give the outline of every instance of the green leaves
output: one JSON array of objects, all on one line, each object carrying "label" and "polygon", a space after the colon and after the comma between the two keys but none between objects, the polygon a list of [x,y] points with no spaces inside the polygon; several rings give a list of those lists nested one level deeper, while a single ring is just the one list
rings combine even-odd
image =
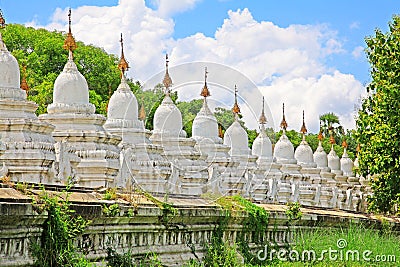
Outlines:
[{"label": "green leaves", "polygon": [[370,183],[375,194],[369,198],[369,210],[377,212],[392,213],[398,212],[396,207],[399,203],[400,184],[398,178],[400,175],[400,168],[399,164],[400,154],[399,137],[400,139],[400,17],[394,16],[392,21],[389,24],[389,32],[383,34],[378,28],[375,32],[375,35],[366,38],[367,49],[366,50],[368,60],[371,65],[371,73],[372,81],[366,88],[369,95],[364,99],[356,121],[357,125],[357,130],[356,137],[361,146],[361,150],[359,156],[359,171],[362,176],[367,177],[374,177]]}]

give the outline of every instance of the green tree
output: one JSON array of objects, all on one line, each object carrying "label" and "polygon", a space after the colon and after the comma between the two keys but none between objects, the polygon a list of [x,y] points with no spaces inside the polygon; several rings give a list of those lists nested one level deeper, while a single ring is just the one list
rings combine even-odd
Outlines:
[{"label": "green tree", "polygon": [[[16,24],[10,24],[1,30],[3,39],[6,44],[8,49],[17,59],[20,65],[21,71],[25,65],[26,69],[27,82],[30,87],[28,95],[28,99],[36,102],[39,106],[37,112],[39,114],[46,112],[47,107],[52,101],[52,97],[54,82],[67,61],[68,53],[62,48],[65,36],[62,32],[50,32],[44,29],[36,29]],[[77,42],[78,48],[74,52],[74,60],[79,70],[87,80],[89,89],[90,100],[96,107],[98,113],[105,114],[109,96],[109,88],[116,89],[120,81],[120,75],[117,66],[118,58],[114,55],[107,54],[103,49],[90,45],[86,45],[81,42]]]},{"label": "green tree", "polygon": [[186,132],[188,137],[192,137],[192,127],[193,121],[197,114],[200,110],[202,106],[203,100],[201,99],[195,99],[189,102],[177,102],[177,106],[180,111],[181,111],[182,115],[183,128]]},{"label": "green tree", "polygon": [[372,81],[368,84],[366,88],[368,95],[362,102],[356,123],[357,127],[357,139],[360,144],[359,165],[359,173],[365,177],[371,177],[371,184],[373,191],[373,195],[369,199],[369,209],[376,212],[393,213],[397,211],[397,207],[400,202],[400,184],[399,180],[400,174],[400,17],[395,15],[389,25],[389,31],[385,34],[379,29],[375,29],[375,34],[366,38],[367,47],[366,52],[368,60],[371,66],[370,70]]},{"label": "green tree", "polygon": [[344,134],[344,129],[341,125],[338,116],[332,112],[328,112],[330,113],[321,114],[319,118],[322,131],[325,136],[329,136],[332,133],[335,137],[337,143],[339,140],[341,135]]}]

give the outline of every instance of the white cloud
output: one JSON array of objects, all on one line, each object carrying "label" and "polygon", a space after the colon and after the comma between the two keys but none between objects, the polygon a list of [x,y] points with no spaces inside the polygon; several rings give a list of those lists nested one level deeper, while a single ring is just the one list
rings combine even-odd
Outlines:
[{"label": "white cloud", "polygon": [[[132,67],[127,75],[144,81],[164,69],[164,52],[170,52],[171,66],[194,61],[212,62],[226,65],[235,69],[252,80],[266,97],[276,126],[280,121],[282,101],[288,104],[287,115],[290,127],[297,130],[301,124],[301,113],[304,108],[309,129],[315,132],[318,130],[318,116],[323,113],[332,111],[339,115],[346,127],[351,127],[354,123],[351,118],[354,104],[363,90],[362,85],[351,75],[342,73],[325,65],[326,57],[343,52],[342,44],[335,31],[331,30],[327,25],[291,25],[287,27],[280,27],[271,22],[255,20],[248,9],[229,11],[228,16],[212,37],[199,33],[179,39],[173,39],[174,23],[171,14],[193,8],[198,1],[193,0],[175,1],[159,0],[158,9],[154,10],[146,6],[143,0],[120,0],[119,5],[112,7],[79,7],[73,11],[73,32],[77,39],[103,47],[109,52],[119,55],[119,33],[123,31],[125,42],[125,54]],[[67,30],[67,10],[58,9],[54,14],[52,23],[46,26],[50,29]],[[239,75],[228,76],[222,72],[209,74],[220,77],[214,81],[228,88],[232,88]],[[245,100],[256,107],[254,113],[258,116],[261,103],[254,91],[250,93],[239,87]],[[248,126],[255,127],[254,115],[251,121],[246,122]],[[212,97],[228,97],[221,93],[214,93]],[[249,107],[243,107],[243,113],[250,114]],[[180,74],[193,77],[193,69],[186,74]],[[202,80],[201,69],[197,81]],[[171,71],[172,78],[176,80]]]},{"label": "white cloud", "polygon": [[349,25],[350,30],[351,29],[359,29],[360,27],[360,23],[357,21],[353,22]]},{"label": "white cloud", "polygon": [[363,57],[364,51],[364,47],[360,46],[358,46],[354,48],[352,52],[352,56],[356,59],[359,59],[362,55]]},{"label": "white cloud", "polygon": [[187,10],[194,8],[197,3],[201,1],[202,0],[157,0],[156,3],[158,9],[157,9],[159,14],[164,17],[173,15],[174,14],[186,11]]}]

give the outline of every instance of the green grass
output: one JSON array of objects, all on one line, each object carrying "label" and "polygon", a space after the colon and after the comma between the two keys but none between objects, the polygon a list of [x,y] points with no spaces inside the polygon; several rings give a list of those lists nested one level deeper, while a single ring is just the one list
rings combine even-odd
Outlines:
[{"label": "green grass", "polygon": [[[400,266],[400,237],[389,230],[384,231],[374,230],[358,224],[354,224],[346,228],[316,228],[311,231],[306,231],[302,230],[296,233],[296,245],[292,246],[289,250],[296,250],[299,254],[300,261],[291,262],[278,260],[276,257],[271,261],[265,261],[265,264],[257,266],[274,266],[279,267],[296,266],[317,266],[321,267],[334,266],[348,267],[349,266]],[[237,262],[240,257],[236,246],[231,246],[218,250],[224,250],[225,252],[221,259],[221,254],[218,255],[219,259],[211,260],[208,256],[208,262],[187,264],[186,266],[194,267],[203,266],[221,266],[244,267],[256,267],[256,266]],[[302,252],[306,250],[311,250],[315,251],[317,260],[320,257],[323,250],[330,250],[338,250],[337,254],[333,253],[331,255],[338,255],[338,260],[331,260],[328,253],[325,253],[324,259],[312,261],[301,261]],[[376,255],[394,255],[397,262],[378,262],[374,260]],[[371,255],[367,255],[372,261],[365,261],[362,255],[365,250],[371,251]],[[342,249],[338,248],[338,240],[345,240],[346,244]],[[359,261],[356,255],[353,261],[352,257],[352,251],[356,254],[355,250],[359,252]],[[348,258],[346,261],[346,253],[348,253]],[[342,254],[342,260],[339,259]]]}]

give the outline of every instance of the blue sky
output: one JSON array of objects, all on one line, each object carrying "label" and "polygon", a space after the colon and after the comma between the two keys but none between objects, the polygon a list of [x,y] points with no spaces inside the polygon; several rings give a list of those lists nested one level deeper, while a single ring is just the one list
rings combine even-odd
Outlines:
[{"label": "blue sky", "polygon": [[[192,61],[211,61],[232,66],[251,78],[259,88],[260,92],[270,100],[271,120],[276,124],[279,119],[278,103],[287,102],[289,107],[299,106],[287,112],[292,115],[295,129],[301,122],[295,115],[299,109],[318,103],[316,108],[309,108],[312,119],[311,128],[316,131],[318,114],[333,111],[340,115],[343,123],[350,129],[354,123],[354,106],[362,95],[363,87],[369,80],[368,64],[362,51],[365,37],[374,33],[375,27],[386,31],[393,14],[400,14],[400,5],[395,0],[368,1],[362,0],[346,1],[342,0],[332,1],[311,0],[305,1],[283,0],[279,1],[209,0],[110,0],[89,0],[53,1],[0,0],[0,6],[8,23],[18,23],[51,29],[65,30],[66,20],[65,12],[67,7],[73,8],[73,27],[76,38],[103,47],[107,52],[118,54],[117,32],[121,31],[127,35],[127,55],[136,68],[131,74],[141,80],[148,78],[156,68],[162,69],[162,54],[168,51],[171,55],[171,64]],[[323,99],[332,94],[340,95],[328,102]],[[309,45],[302,37],[311,39]]]}]

